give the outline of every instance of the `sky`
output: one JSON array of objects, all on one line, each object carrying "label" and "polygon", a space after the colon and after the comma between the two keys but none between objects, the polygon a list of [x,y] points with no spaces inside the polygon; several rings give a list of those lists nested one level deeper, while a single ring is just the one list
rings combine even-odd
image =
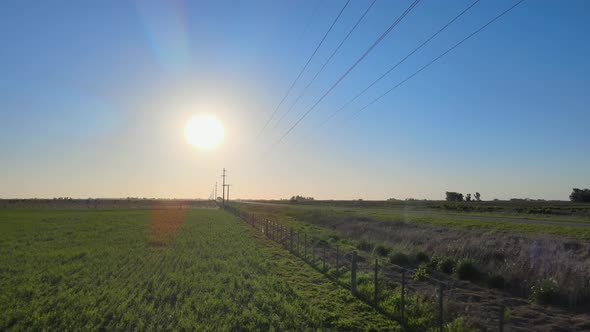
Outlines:
[{"label": "sky", "polygon": [[[443,199],[445,191],[480,192],[483,199],[534,198],[566,200],[573,187],[590,188],[590,92],[590,25],[588,1],[526,1],[364,110],[358,110],[514,4],[514,0],[481,0],[439,35],[321,127],[324,120],[473,2],[423,0],[313,108],[314,104],[413,2],[378,0],[296,104],[296,99],[373,0],[351,0],[268,126],[263,127],[344,5],[346,0],[294,1],[4,1],[0,5],[0,198],[65,197],[141,197],[208,198],[225,167],[233,198],[287,198],[297,194],[321,199]],[[201,151],[188,144],[182,130],[194,114],[211,114],[224,123],[224,143],[214,150]],[[308,115],[283,139],[279,140],[310,108]]]}]

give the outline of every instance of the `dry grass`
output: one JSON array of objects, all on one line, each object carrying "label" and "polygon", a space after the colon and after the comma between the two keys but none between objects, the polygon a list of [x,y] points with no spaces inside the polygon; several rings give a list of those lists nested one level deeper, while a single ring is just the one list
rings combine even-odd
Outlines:
[{"label": "dry grass", "polygon": [[359,215],[358,209],[354,214],[333,213],[328,209],[324,210],[290,209],[284,207],[256,205],[256,209],[277,215],[283,214],[301,221],[331,229],[346,237],[386,244],[392,247],[394,252],[400,252],[412,256],[423,250],[430,255],[451,256],[457,260],[464,259],[473,260],[481,271],[488,275],[501,275],[507,282],[507,290],[518,296],[529,297],[532,286],[550,278],[555,279],[559,287],[559,296],[556,300],[558,304],[574,307],[590,303],[590,244],[587,240],[573,239],[557,235],[541,234],[529,234],[478,228],[452,228],[426,224],[413,223],[394,218],[383,220],[374,217]]}]

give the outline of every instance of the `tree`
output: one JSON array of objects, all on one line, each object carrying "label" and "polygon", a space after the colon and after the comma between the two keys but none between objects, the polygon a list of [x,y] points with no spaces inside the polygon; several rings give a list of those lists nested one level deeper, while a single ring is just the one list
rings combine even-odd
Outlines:
[{"label": "tree", "polygon": [[465,196],[467,202],[471,202],[471,194],[470,193],[466,194],[466,198]]},{"label": "tree", "polygon": [[460,202],[463,201],[463,194],[456,192],[446,192],[446,200],[449,201],[456,201]]},{"label": "tree", "polygon": [[312,201],[315,199],[312,197],[306,197],[298,195],[294,196],[292,196],[290,200],[292,202],[299,202]]},{"label": "tree", "polygon": [[586,202],[586,203],[590,202],[590,189],[583,189],[573,188],[573,190],[569,197],[572,202]]},{"label": "tree", "polygon": [[479,202],[481,201],[481,197],[479,192],[476,192],[474,196],[475,200]]}]

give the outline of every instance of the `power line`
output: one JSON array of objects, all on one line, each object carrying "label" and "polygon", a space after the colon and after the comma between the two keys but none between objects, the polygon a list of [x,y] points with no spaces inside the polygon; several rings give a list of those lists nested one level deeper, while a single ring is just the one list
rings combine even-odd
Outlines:
[{"label": "power line", "polygon": [[329,57],[325,61],[321,67],[310,81],[302,90],[298,96],[288,109],[279,119],[272,128],[276,128],[278,125],[285,117],[294,107],[301,98],[302,98],[306,91],[320,74],[335,55],[358,26],[376,2],[378,0],[373,0],[368,7],[356,22]]},{"label": "power line", "polygon": [[348,5],[351,0],[347,0],[337,16],[333,21],[331,25],[324,35],[320,42],[316,47],[314,51],[307,60],[307,61],[296,77],[279,103],[259,133],[258,136],[262,134],[268,125],[272,120],[288,96],[295,85],[298,81],[309,64],[319,49],[334,26],[338,20],[341,16],[343,12]]},{"label": "power line", "polygon": [[374,81],[348,101],[342,106],[327,117],[316,129],[316,130],[323,126],[337,114],[357,99],[381,80],[384,78],[415,53],[423,47],[452,24],[464,14],[477,4],[481,0],[476,0],[456,16],[437,31],[408,54]]},{"label": "power line", "polygon": [[278,145],[310,112],[314,110],[317,105],[349,74],[381,41],[389,34],[392,30],[421,0],[415,0],[389,27],[386,31],[383,32],[380,36],[362,55],[325,93],[321,96],[319,100],[308,109],[275,143],[274,146]]},{"label": "power line", "polygon": [[[318,1],[312,13],[309,17],[306,23],[304,28],[301,33],[294,46],[295,46],[300,43],[306,33],[311,25],[311,23],[316,15],[321,4],[322,4],[322,0]],[[292,51],[294,51],[296,47],[292,47]]]},{"label": "power line", "polygon": [[372,105],[379,100],[415,76],[446,55],[472,37],[503,16],[520,4],[525,0],[520,0],[512,6],[501,13],[473,32],[438,56],[429,62],[397,84],[355,112],[349,117],[352,118],[365,109]]}]

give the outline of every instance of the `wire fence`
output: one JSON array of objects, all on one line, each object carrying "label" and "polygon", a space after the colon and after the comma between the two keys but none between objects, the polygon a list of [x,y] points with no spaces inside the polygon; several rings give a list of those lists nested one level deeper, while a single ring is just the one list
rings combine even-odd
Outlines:
[{"label": "wire fence", "polygon": [[316,236],[290,227],[283,223],[267,219],[239,209],[234,206],[225,205],[224,209],[240,218],[269,239],[276,242],[341,286],[346,288],[355,296],[388,317],[397,321],[409,330],[433,330],[442,331],[452,329],[458,318],[464,315],[477,320],[482,330],[495,331],[505,331],[506,306],[500,301],[485,301],[478,295],[456,287],[454,282],[439,280],[418,269],[411,269],[387,262],[362,256],[355,250],[343,249],[338,245],[330,243]]}]

